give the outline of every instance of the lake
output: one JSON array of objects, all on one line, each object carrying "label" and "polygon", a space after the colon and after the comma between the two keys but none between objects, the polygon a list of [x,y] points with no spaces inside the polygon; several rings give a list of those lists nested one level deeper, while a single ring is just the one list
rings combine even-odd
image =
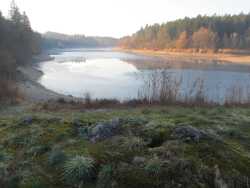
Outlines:
[{"label": "lake", "polygon": [[194,84],[197,80],[202,80],[202,86],[208,100],[223,102],[230,91],[244,93],[244,97],[248,97],[250,78],[250,66],[246,65],[237,65],[209,60],[208,61],[193,59],[187,59],[183,60],[170,57],[155,57],[115,51],[111,49],[63,49],[52,53],[54,60],[39,63],[37,68],[44,73],[39,82],[47,88],[59,93],[78,97],[82,97],[88,92],[93,98],[102,99],[112,99],[127,100],[139,97],[145,85],[149,85],[148,79],[152,79],[152,73],[159,74],[158,70],[165,70],[171,77],[172,81],[182,81],[179,85],[179,95],[189,95],[195,89]]}]

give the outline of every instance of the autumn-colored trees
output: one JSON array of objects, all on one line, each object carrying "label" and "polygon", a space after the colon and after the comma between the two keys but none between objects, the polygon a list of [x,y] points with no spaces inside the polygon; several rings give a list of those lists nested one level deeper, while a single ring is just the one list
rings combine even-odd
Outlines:
[{"label": "autumn-colored trees", "polygon": [[132,48],[162,49],[168,48],[172,48],[183,49],[187,48],[206,49],[211,49],[215,50],[224,48],[241,49],[245,49],[250,48],[250,14],[242,14],[238,15],[213,16],[211,17],[205,16],[198,16],[195,18],[187,18],[179,20],[166,23],[161,25],[157,24],[150,26],[148,24],[145,28],[141,28],[138,32],[129,37],[122,38],[120,41],[121,47]]},{"label": "autumn-colored trees", "polygon": [[178,38],[175,43],[176,47],[176,48],[181,49],[187,48],[189,44],[189,40],[190,40],[187,32],[185,31],[183,32],[182,32]]},{"label": "autumn-colored trees", "polygon": [[203,27],[198,30],[198,31],[193,33],[192,38],[192,45],[194,48],[201,49],[216,49],[217,39],[217,34],[206,28]]}]

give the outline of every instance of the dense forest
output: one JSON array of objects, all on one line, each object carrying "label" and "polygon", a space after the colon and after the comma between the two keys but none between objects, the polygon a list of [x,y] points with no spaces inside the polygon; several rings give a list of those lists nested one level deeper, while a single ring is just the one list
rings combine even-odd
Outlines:
[{"label": "dense forest", "polygon": [[34,54],[40,53],[40,43],[42,38],[40,34],[33,31],[30,25],[29,20],[25,12],[21,13],[16,5],[13,0],[11,5],[11,9],[9,13],[9,19],[2,16],[0,11],[0,89],[1,87],[0,94],[0,99],[7,96],[9,97],[13,93],[16,77],[16,68],[21,65],[25,65],[30,63]]},{"label": "dense forest", "polygon": [[42,45],[43,49],[60,48],[69,48],[88,47],[108,47],[115,46],[117,43],[117,39],[116,39],[109,37],[88,37],[84,35],[69,35],[58,33],[52,32],[48,32],[42,35],[43,40],[42,41]]},{"label": "dense forest", "polygon": [[120,46],[125,48],[152,49],[156,50],[159,49],[165,49],[169,48],[184,49],[188,48],[199,49],[210,49],[215,50],[228,48],[233,49],[245,49],[250,48],[250,14],[238,14],[240,15],[210,16],[200,16],[200,15],[195,18],[188,18],[188,17],[174,21],[168,22],[163,24],[148,25],[141,29],[133,35],[122,38],[119,43]]}]

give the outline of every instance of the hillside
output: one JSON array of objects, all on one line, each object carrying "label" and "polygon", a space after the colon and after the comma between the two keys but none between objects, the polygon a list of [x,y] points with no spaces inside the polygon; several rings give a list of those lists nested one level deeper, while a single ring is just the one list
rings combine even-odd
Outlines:
[{"label": "hillside", "polygon": [[109,37],[90,37],[83,35],[69,35],[53,32],[48,32],[42,35],[43,40],[42,41],[42,45],[44,49],[55,48],[70,48],[89,47],[112,47],[116,45],[117,41],[117,39]]}]

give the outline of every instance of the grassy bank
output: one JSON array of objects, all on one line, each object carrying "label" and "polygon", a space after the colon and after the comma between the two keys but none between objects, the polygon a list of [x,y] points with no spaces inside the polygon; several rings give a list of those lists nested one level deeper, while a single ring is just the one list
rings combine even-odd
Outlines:
[{"label": "grassy bank", "polygon": [[239,50],[225,50],[217,53],[209,52],[200,53],[202,52],[196,52],[193,50],[177,50],[173,49],[159,50],[138,49],[126,49],[118,48],[114,50],[127,52],[140,54],[144,55],[157,56],[163,57],[172,58],[183,60],[191,59],[210,60],[215,60],[223,62],[239,64],[250,64],[250,57],[249,52],[245,51],[243,52]]},{"label": "grassy bank", "polygon": [[1,147],[0,156],[0,187],[19,187],[23,188],[34,187],[117,187],[174,187],[249,187],[250,169],[250,110],[246,108],[227,108],[223,107],[203,108],[187,108],[175,106],[164,107],[156,106],[133,108],[125,108],[93,111],[81,109],[72,110],[65,107],[55,111],[39,110],[32,105],[25,108],[6,108],[0,114],[0,143]]}]

